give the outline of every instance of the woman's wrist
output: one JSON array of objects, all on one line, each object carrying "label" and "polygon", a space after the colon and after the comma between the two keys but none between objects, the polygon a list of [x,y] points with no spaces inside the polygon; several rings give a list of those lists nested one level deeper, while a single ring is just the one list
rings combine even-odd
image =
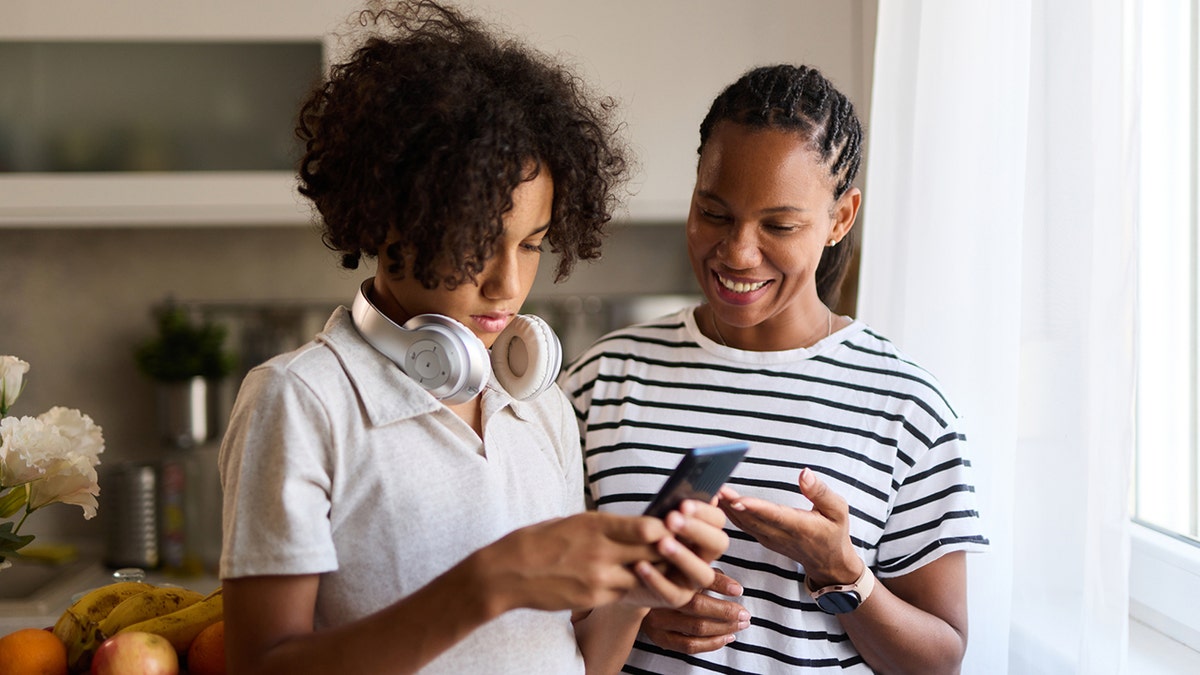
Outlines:
[{"label": "woman's wrist", "polygon": [[867,566],[863,560],[855,554],[850,565],[845,566],[843,570],[829,571],[816,570],[809,572],[806,568],[806,583],[810,589],[817,589],[829,586],[851,584],[861,577]]}]

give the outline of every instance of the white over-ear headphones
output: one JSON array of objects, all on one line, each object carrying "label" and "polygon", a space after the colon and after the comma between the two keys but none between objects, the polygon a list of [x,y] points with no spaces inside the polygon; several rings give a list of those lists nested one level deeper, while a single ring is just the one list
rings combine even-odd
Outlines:
[{"label": "white over-ear headphones", "polygon": [[352,317],[355,325],[366,340],[435,397],[449,404],[463,403],[477,395],[488,381],[494,368],[498,381],[510,395],[519,400],[529,400],[553,385],[561,367],[562,357],[561,346],[554,332],[544,320],[534,315],[517,315],[498,337],[489,353],[483,343],[468,329],[456,320],[442,315],[426,314],[414,316],[401,326],[379,311],[367,296],[374,279],[369,278],[361,284],[352,307]]}]

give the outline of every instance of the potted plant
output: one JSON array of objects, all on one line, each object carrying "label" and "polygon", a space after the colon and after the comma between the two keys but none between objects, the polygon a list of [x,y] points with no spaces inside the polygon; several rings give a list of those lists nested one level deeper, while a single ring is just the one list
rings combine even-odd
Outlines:
[{"label": "potted plant", "polygon": [[185,309],[169,300],[154,311],[157,327],[157,335],[136,347],[134,356],[139,370],[157,384],[159,425],[165,442],[176,447],[191,447],[209,440],[217,431],[215,398],[219,381],[234,371],[236,358],[224,348],[226,328],[212,322],[194,320]]}]

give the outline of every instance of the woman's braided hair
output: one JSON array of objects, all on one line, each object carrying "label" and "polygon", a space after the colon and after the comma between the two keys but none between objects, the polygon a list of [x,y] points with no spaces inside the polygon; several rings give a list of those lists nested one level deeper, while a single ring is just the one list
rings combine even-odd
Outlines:
[{"label": "woman's braided hair", "polygon": [[[834,184],[833,196],[835,201],[851,189],[861,161],[863,132],[851,102],[818,71],[812,67],[781,64],[756,68],[748,72],[718,95],[700,126],[700,144],[698,152],[702,152],[714,128],[719,122],[727,121],[753,128],[790,130],[799,134],[819,156]],[[842,283],[855,248],[856,228],[852,229],[836,246],[825,248],[816,273],[817,294],[825,304],[832,306],[837,303]]]},{"label": "woman's braided hair", "polygon": [[391,237],[386,254],[391,261],[411,260],[411,270],[393,261],[388,272],[412,276],[429,289],[445,283],[449,289],[474,279],[491,256],[503,229],[503,215],[512,208],[512,191],[529,178],[531,162],[550,172],[554,185],[551,225],[545,240],[559,257],[556,280],[567,277],[576,260],[599,258],[604,229],[617,207],[617,190],[626,174],[625,150],[613,136],[611,98],[592,102],[582,82],[561,65],[515,41],[496,35],[480,22],[428,0],[418,0],[360,13],[358,22],[372,32],[347,61],[333,67],[329,78],[311,93],[301,109],[297,131],[306,148],[299,165],[300,192],[312,200],[322,217],[326,246],[342,254],[342,266],[354,270],[363,256],[374,257]]}]

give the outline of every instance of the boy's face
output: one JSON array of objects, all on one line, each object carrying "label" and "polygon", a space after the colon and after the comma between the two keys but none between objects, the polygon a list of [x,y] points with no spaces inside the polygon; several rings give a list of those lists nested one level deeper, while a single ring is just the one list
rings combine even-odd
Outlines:
[{"label": "boy's face", "polygon": [[540,259],[542,242],[549,229],[552,210],[554,184],[544,166],[536,178],[519,184],[513,193],[513,207],[503,218],[505,231],[497,243],[495,252],[473,283],[463,283],[451,291],[442,286],[427,290],[409,274],[402,280],[388,275],[385,264],[380,265],[375,277],[373,301],[380,310],[395,322],[402,324],[413,316],[426,313],[441,314],[457,320],[468,328],[489,348],[520,309],[532,288]]}]

